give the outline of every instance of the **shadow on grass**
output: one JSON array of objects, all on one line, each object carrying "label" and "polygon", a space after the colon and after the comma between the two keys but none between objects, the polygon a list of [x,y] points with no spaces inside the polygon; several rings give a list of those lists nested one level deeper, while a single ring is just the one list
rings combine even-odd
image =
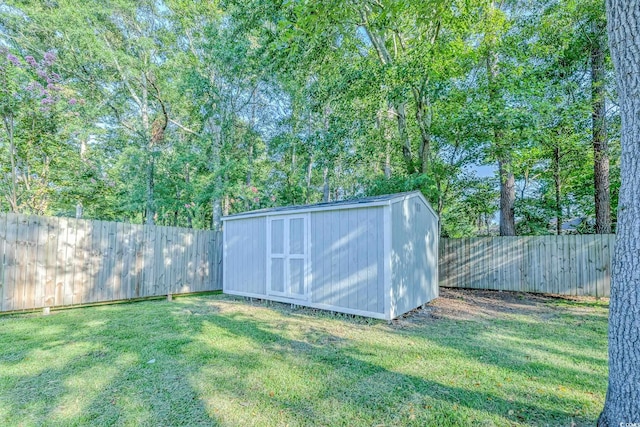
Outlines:
[{"label": "shadow on grass", "polygon": [[[164,304],[157,301],[144,303],[66,311],[44,318],[36,315],[5,317],[0,322],[3,331],[0,337],[0,424],[5,425],[187,425],[218,425],[219,421],[210,415],[188,380],[192,372],[180,362],[181,347],[191,342],[189,331],[166,316],[162,318],[156,310],[145,310],[151,304]],[[30,336],[23,335],[26,329],[33,329]],[[10,324],[23,323],[14,329]]]},{"label": "shadow on grass", "polygon": [[[498,424],[594,424],[593,411],[583,410],[584,401],[570,394],[563,395],[562,387],[602,394],[606,385],[606,349],[588,349],[590,342],[602,342],[602,316],[558,315],[539,324],[518,318],[497,320],[488,326],[474,321],[428,320],[402,328],[363,318],[336,317],[306,310],[292,311],[283,306],[250,308],[223,296],[179,300],[171,304],[158,301],[130,305],[83,309],[45,317],[17,316],[0,320],[0,422],[4,424],[91,425],[131,424],[136,425],[378,425],[468,425],[480,422]],[[483,382],[496,381],[497,376],[524,378],[525,384],[484,387]],[[378,336],[374,341],[338,332],[350,328]],[[561,336],[552,336],[550,331],[560,331]]]},{"label": "shadow on grass", "polygon": [[[427,379],[428,375],[411,375],[392,370],[371,361],[381,354],[401,356],[404,350],[393,345],[380,345],[365,352],[340,337],[325,336],[317,331],[304,335],[304,340],[289,339],[278,323],[270,324],[236,313],[222,316],[213,316],[202,319],[199,330],[207,330],[207,324],[241,339],[250,340],[256,348],[261,348],[263,364],[256,364],[254,355],[239,352],[231,362],[242,375],[224,379],[223,384],[227,392],[236,390],[235,399],[257,402],[262,409],[275,406],[280,413],[288,413],[287,420],[298,420],[301,413],[323,424],[330,425],[337,421],[326,413],[326,402],[337,413],[358,415],[352,422],[363,424],[378,422],[381,414],[386,422],[421,425],[425,422],[435,422],[456,425],[475,421],[474,414],[493,414],[495,422],[523,422],[525,415],[528,422],[592,424],[594,419],[575,410],[558,410],[559,407],[581,408],[583,402],[572,397],[549,394],[543,398],[536,395],[536,382],[544,382],[545,387],[554,386],[562,390],[565,384],[577,384],[582,391],[592,392],[594,387],[605,383],[605,377],[569,365],[563,366],[532,359],[530,352],[550,353],[574,359],[578,364],[598,364],[606,367],[606,359],[582,356],[538,343],[525,344],[528,335],[526,325],[516,321],[509,322],[504,328],[518,331],[515,335],[526,349],[507,341],[502,345],[488,347],[476,329],[458,328],[469,332],[448,334],[455,329],[455,322],[447,322],[452,331],[420,328],[389,332],[408,337],[422,338],[469,358],[517,375],[527,375],[532,383],[530,395],[514,392],[515,397],[507,399],[494,393],[459,387]],[[290,393],[265,392],[268,388],[260,371],[265,371],[265,363],[267,367],[285,369],[289,366],[298,368],[294,382],[305,376],[326,375],[325,381],[314,381],[313,390],[304,392],[297,396]],[[402,408],[412,405],[421,411],[407,409],[407,414],[402,415]],[[456,413],[456,407],[468,408],[467,413]],[[430,413],[429,408],[439,407],[439,413]],[[397,415],[391,417],[387,411],[397,411]],[[255,387],[256,377],[263,387]],[[220,351],[211,348],[202,351]]]}]

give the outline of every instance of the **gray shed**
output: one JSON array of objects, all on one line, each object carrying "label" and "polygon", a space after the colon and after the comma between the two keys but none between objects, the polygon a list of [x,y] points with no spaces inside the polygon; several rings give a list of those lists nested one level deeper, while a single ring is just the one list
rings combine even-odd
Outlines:
[{"label": "gray shed", "polygon": [[390,320],[438,297],[438,217],[420,192],[411,192],[335,202],[257,210],[223,217],[224,246],[223,251],[223,293],[272,300],[345,313]]}]

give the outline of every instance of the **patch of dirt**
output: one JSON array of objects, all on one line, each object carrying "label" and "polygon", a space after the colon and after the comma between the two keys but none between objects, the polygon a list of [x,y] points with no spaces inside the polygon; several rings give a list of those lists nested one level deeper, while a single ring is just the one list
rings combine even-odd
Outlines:
[{"label": "patch of dirt", "polygon": [[[560,311],[578,313],[592,311],[591,305],[595,304],[596,298],[570,296],[564,297],[516,292],[441,288],[439,297],[424,307],[412,311],[393,322],[401,326],[403,322],[414,323],[432,319],[444,318],[458,320],[468,320],[481,321],[514,315],[527,315],[549,319],[555,317]],[[564,300],[574,302],[584,303],[585,307],[559,307],[552,303]]]},{"label": "patch of dirt", "polygon": [[338,347],[345,343],[345,338],[330,333],[325,330],[320,329],[313,327],[308,327],[304,334],[304,341],[316,345]]},{"label": "patch of dirt", "polygon": [[[421,323],[443,319],[488,322],[493,319],[506,318],[523,315],[545,320],[551,320],[565,313],[589,315],[594,313],[594,307],[606,307],[609,298],[602,298],[598,301],[595,297],[564,296],[505,291],[440,288],[439,297],[421,308],[417,308],[390,322],[395,328],[412,327]],[[253,317],[252,312],[266,308],[272,308],[287,316],[310,316],[339,318],[353,325],[367,325],[377,322],[372,319],[355,315],[336,313],[318,309],[252,298],[247,298],[223,295],[218,299],[208,303],[204,311],[223,313],[236,311],[238,304],[242,306],[244,312]],[[307,341],[325,344],[340,344],[333,337],[311,331]],[[190,306],[183,309],[188,314],[206,314]],[[278,327],[286,328],[287,323],[283,323]],[[564,302],[576,303],[578,304],[563,304]]]}]

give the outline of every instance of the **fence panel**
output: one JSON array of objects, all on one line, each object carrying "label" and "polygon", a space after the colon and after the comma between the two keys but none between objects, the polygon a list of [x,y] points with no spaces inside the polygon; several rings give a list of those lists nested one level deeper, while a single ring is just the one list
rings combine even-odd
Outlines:
[{"label": "fence panel", "polygon": [[440,286],[444,287],[515,291],[569,295],[584,295],[608,298],[610,290],[610,277],[615,235],[585,235],[490,237],[459,239],[441,239],[439,260]]},{"label": "fence panel", "polygon": [[134,225],[134,224],[64,218],[31,216],[0,213],[0,312],[132,299],[132,298],[222,289],[221,272],[221,232],[171,227]]}]

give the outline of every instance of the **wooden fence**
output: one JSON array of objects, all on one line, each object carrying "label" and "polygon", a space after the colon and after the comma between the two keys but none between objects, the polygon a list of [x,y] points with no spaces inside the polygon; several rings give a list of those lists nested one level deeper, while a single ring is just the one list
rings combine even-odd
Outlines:
[{"label": "wooden fence", "polygon": [[[64,218],[0,214],[0,312],[113,301],[144,297],[222,289],[222,233],[212,231]],[[457,239],[441,239],[439,260],[440,286],[447,287],[531,292],[572,295],[609,296],[611,264],[615,235],[565,235],[560,236],[510,237],[492,237]]]},{"label": "wooden fence", "polygon": [[507,237],[491,237],[456,239],[441,239],[439,260],[440,286],[447,287],[531,292],[568,295],[584,295],[600,297],[609,297],[611,261],[613,255],[615,235],[562,235],[557,236]]},{"label": "wooden fence", "polygon": [[222,289],[221,273],[221,233],[202,230],[63,218],[0,214],[0,312],[122,300],[134,298]]}]

